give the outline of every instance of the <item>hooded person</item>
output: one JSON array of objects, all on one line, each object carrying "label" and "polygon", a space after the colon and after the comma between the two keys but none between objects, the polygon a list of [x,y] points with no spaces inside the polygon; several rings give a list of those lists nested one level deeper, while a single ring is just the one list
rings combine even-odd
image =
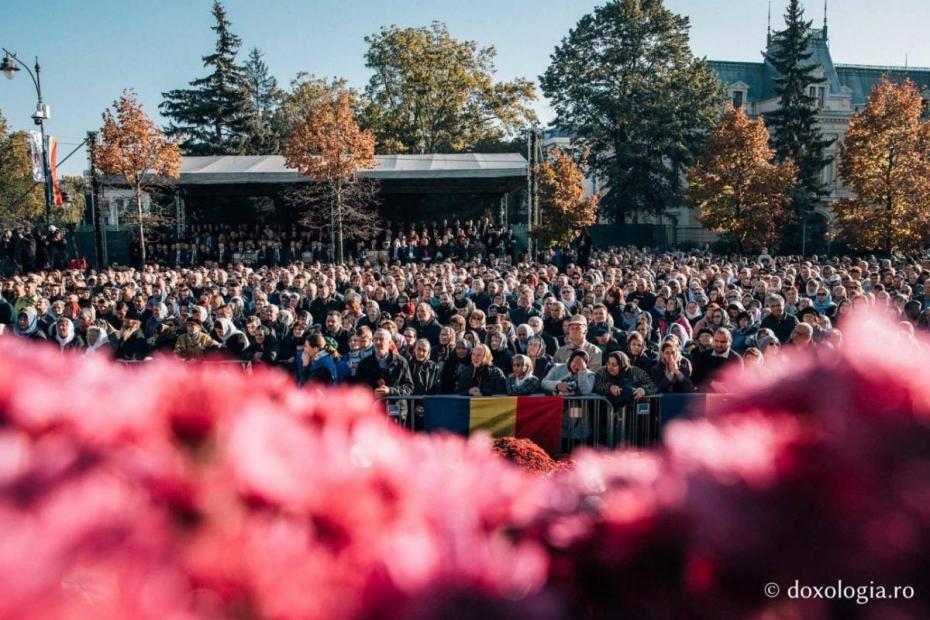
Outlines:
[{"label": "hooded person", "polygon": [[220,349],[227,351],[233,358],[241,360],[246,360],[250,357],[249,353],[250,344],[247,336],[236,327],[232,320],[224,318],[220,318],[215,322],[214,333],[216,337],[221,343]]},{"label": "hooded person", "polygon": [[106,331],[102,326],[93,325],[87,329],[87,339],[85,351],[85,355],[95,354],[103,348],[109,354],[110,340]]},{"label": "hooded person", "polygon": [[58,344],[59,350],[63,352],[67,349],[79,349],[85,346],[83,339],[76,331],[73,321],[66,317],[60,317],[55,326],[54,335],[54,339]]},{"label": "hooded person", "polygon": [[26,306],[18,313],[16,325],[14,327],[14,333],[18,336],[32,340],[44,341],[48,340],[46,334],[39,328],[37,311],[34,306]]}]

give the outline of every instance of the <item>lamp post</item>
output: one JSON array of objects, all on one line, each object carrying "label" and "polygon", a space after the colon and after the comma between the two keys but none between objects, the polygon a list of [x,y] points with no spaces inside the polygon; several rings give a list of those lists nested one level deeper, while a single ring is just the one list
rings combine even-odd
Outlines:
[{"label": "lamp post", "polygon": [[36,57],[33,73],[28,65],[19,60],[16,54],[4,48],[0,48],[6,54],[0,64],[0,71],[10,80],[14,79],[21,66],[28,73],[36,89],[37,97],[37,106],[32,118],[35,124],[39,125],[42,145],[42,162],[45,191],[45,222],[47,226],[51,223],[52,181],[50,174],[50,165],[44,129],[44,122],[50,118],[50,107],[43,102],[41,89],[40,66]]}]

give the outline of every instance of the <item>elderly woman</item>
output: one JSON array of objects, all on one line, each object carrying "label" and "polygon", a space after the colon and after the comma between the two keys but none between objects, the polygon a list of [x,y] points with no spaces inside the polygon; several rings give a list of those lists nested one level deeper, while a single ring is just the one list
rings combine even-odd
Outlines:
[{"label": "elderly woman", "polygon": [[539,379],[533,375],[532,370],[533,364],[529,357],[521,354],[518,354],[513,357],[512,367],[513,371],[507,378],[507,394],[511,396],[527,396],[541,393],[542,389]]},{"label": "elderly woman", "polygon": [[589,356],[584,350],[578,349],[571,353],[566,363],[554,365],[541,382],[541,386],[546,392],[558,395],[586,395],[592,393],[594,386],[595,373],[588,369]]},{"label": "elderly woman", "polygon": [[552,358],[547,352],[546,344],[542,336],[534,336],[527,342],[527,355],[530,359],[533,365],[532,369],[532,374],[539,378],[544,377],[547,375],[553,364]]},{"label": "elderly woman", "polygon": [[17,314],[17,321],[13,331],[15,335],[34,341],[47,341],[46,333],[39,328],[37,310],[31,306],[26,306]]},{"label": "elderly woman", "polygon": [[248,360],[250,356],[250,343],[246,335],[236,328],[232,320],[225,318],[218,318],[214,325],[214,338],[221,343],[220,347],[220,351],[237,360]]},{"label": "elderly woman", "polygon": [[67,350],[80,349],[85,346],[84,340],[80,335],[76,333],[74,322],[65,316],[61,316],[55,325],[54,340],[58,345],[61,352]]},{"label": "elderly woman", "polygon": [[695,391],[695,387],[691,379],[691,364],[682,357],[678,342],[674,340],[667,340],[661,345],[659,361],[653,368],[651,378],[659,393],[687,393]]},{"label": "elderly woman", "polygon": [[463,368],[459,373],[457,387],[457,392],[462,395],[477,396],[489,396],[506,394],[506,382],[504,374],[500,369],[493,366],[493,359],[491,351],[487,345],[479,344],[471,350],[471,366]]},{"label": "elderly woman", "polygon": [[110,356],[110,342],[107,331],[103,326],[97,325],[92,325],[87,329],[86,336],[86,347],[84,353],[86,355],[90,355],[102,352]]},{"label": "elderly woman", "polygon": [[252,344],[250,348],[250,356],[253,364],[261,364],[269,366],[274,365],[277,361],[279,350],[279,344],[277,338],[272,334],[270,329],[264,326],[259,326],[254,331],[252,338]]},{"label": "elderly woman", "polygon": [[647,396],[656,394],[657,390],[648,373],[631,364],[629,357],[621,352],[614,352],[608,356],[607,364],[598,371],[595,378],[594,392],[605,397],[615,406],[621,406],[630,404]]}]

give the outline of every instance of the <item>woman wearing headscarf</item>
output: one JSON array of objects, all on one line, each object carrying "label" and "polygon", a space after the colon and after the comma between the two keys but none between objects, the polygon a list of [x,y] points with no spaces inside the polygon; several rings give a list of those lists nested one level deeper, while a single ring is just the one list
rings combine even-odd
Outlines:
[{"label": "woman wearing headscarf", "polygon": [[83,338],[76,332],[74,324],[72,320],[62,315],[58,320],[55,327],[54,339],[62,353],[67,349],[79,349],[85,346]]},{"label": "woman wearing headscarf", "polygon": [[249,352],[250,344],[248,339],[245,334],[238,330],[230,319],[224,318],[218,318],[214,327],[214,337],[221,343],[220,350],[221,352],[225,351],[228,355],[235,359],[244,361],[250,358]]},{"label": "woman wearing headscarf", "polygon": [[532,372],[533,366],[532,362],[528,356],[522,354],[518,354],[513,357],[513,361],[512,365],[513,371],[507,378],[507,394],[510,396],[526,396],[543,393],[539,379]]},{"label": "woman wearing headscarf", "polygon": [[660,337],[664,337],[670,333],[671,326],[676,324],[682,326],[686,331],[689,341],[691,338],[691,324],[682,312],[681,302],[678,297],[671,296],[667,299],[664,312],[658,320],[657,326]]},{"label": "woman wearing headscarf", "polygon": [[26,306],[17,314],[17,322],[13,329],[15,335],[34,341],[47,341],[47,335],[39,328],[37,310],[32,306]]},{"label": "woman wearing headscarf", "polygon": [[594,392],[607,398],[615,407],[630,404],[637,400],[657,393],[656,387],[648,373],[640,368],[632,365],[628,356],[622,352],[614,352],[609,355],[607,362],[602,368],[598,370],[595,377]]},{"label": "woman wearing headscarf", "polygon": [[110,341],[106,329],[98,325],[93,325],[87,329],[87,338],[85,351],[85,355],[91,355],[100,352],[109,355],[110,351]]},{"label": "woman wearing headscarf", "polygon": [[538,378],[545,377],[553,365],[552,358],[548,355],[545,342],[542,337],[537,335],[529,339],[527,343],[527,354],[532,364],[531,373]]}]

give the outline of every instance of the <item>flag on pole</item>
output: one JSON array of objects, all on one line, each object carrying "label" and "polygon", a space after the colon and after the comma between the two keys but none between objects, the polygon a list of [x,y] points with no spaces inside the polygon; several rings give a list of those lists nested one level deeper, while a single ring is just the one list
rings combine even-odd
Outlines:
[{"label": "flag on pole", "polygon": [[559,397],[496,397],[471,399],[442,396],[425,398],[424,427],[429,432],[444,431],[466,436],[478,430],[489,432],[494,438],[513,437],[530,439],[551,455],[558,455],[561,451],[561,434],[563,399]]},{"label": "flag on pole", "polygon": [[32,130],[27,133],[27,142],[29,143],[32,157],[32,177],[35,182],[44,182],[44,168],[42,162],[42,155],[43,151],[42,138],[40,132]]},{"label": "flag on pole", "polygon": [[49,136],[49,159],[50,175],[53,187],[54,205],[59,206],[63,205],[63,197],[61,193],[57,171],[57,139],[53,136]]}]

